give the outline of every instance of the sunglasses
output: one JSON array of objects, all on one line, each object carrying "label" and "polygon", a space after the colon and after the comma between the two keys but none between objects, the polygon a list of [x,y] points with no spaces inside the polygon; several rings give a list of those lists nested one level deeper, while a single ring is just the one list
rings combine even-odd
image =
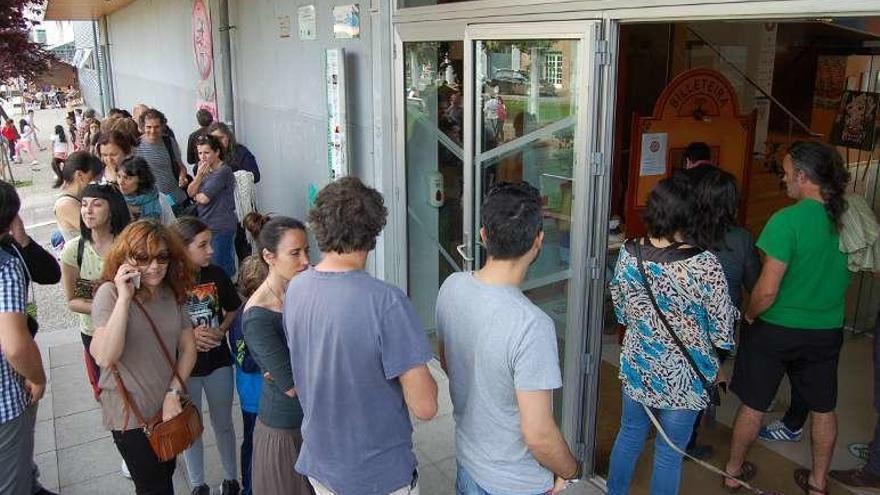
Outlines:
[{"label": "sunglasses", "polygon": [[166,265],[171,261],[171,257],[170,253],[163,251],[154,256],[143,253],[134,253],[129,256],[135,264],[140,267],[147,267],[151,265],[154,260],[160,265]]}]

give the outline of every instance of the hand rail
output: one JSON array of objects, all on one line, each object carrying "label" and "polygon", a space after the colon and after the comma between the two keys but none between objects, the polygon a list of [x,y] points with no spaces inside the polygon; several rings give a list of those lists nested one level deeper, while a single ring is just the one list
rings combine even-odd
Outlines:
[{"label": "hand rail", "polygon": [[730,67],[747,82],[756,89],[775,105],[779,108],[795,123],[812,137],[821,137],[824,135],[814,131],[797,117],[782,103],[763,88],[746,73],[724,55],[717,46],[710,41],[697,30],[689,25],[687,29],[704,43],[714,52],[719,56],[722,61]]}]

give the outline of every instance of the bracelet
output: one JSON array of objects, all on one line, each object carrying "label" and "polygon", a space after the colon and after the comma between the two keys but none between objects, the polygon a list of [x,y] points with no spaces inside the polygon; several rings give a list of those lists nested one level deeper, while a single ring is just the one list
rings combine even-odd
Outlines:
[{"label": "bracelet", "polygon": [[182,393],[181,390],[171,387],[169,387],[166,391],[166,395],[175,395],[179,396],[183,394]]}]

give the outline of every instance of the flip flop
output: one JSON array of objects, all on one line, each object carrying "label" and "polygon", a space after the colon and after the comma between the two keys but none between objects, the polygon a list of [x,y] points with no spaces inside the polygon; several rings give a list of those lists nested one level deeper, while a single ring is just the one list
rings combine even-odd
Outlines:
[{"label": "flip flop", "polygon": [[821,489],[814,486],[809,483],[810,470],[806,469],[798,469],[794,471],[794,482],[803,490],[805,495],[810,495],[811,492],[825,495],[829,495],[827,489]]},{"label": "flip flop", "polygon": [[[749,461],[744,461],[741,466],[740,473],[737,477],[736,475],[735,478],[741,481],[747,482],[753,479],[757,473],[757,467]],[[741,484],[734,487],[729,486],[724,482],[729,478],[723,477],[721,479],[721,484],[723,489],[730,493],[738,493],[743,487]]]}]

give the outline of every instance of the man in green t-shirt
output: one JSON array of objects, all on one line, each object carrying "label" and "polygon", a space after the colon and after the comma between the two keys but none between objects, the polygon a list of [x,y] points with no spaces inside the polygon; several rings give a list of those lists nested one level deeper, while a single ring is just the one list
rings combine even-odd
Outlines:
[{"label": "man in green t-shirt", "polygon": [[[764,263],[744,316],[746,323],[741,333],[741,348],[736,359],[731,386],[742,402],[735,421],[727,472],[745,478],[754,476],[755,466],[745,459],[749,447],[757,437],[764,413],[770,406],[783,375],[787,374],[794,390],[812,413],[813,470],[795,470],[795,481],[810,495],[826,493],[825,488],[836,436],[837,367],[841,344],[846,292],[850,280],[846,255],[840,251],[838,230],[845,203],[843,195],[849,175],[840,156],[834,148],[818,142],[796,142],[790,149],[783,162],[787,194],[798,202],[776,212],[767,223],[756,244],[764,255]],[[727,480],[728,487],[736,487],[737,483]]]}]

